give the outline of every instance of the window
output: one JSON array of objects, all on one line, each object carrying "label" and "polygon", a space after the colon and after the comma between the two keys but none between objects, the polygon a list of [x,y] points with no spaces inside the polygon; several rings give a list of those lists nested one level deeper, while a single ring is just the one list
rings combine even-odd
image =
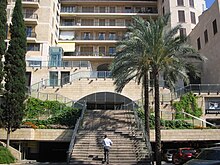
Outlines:
[{"label": "window", "polygon": [[109,40],[115,40],[116,38],[116,33],[112,32],[110,33],[109,34]]},{"label": "window", "polygon": [[40,67],[42,64],[42,62],[40,61],[28,61],[28,66],[31,67]]},{"label": "window", "polygon": [[180,32],[180,37],[186,37],[186,28],[180,28],[179,34]]},{"label": "window", "polygon": [[94,13],[94,7],[82,7],[82,12],[85,13]]},{"label": "window", "polygon": [[125,13],[132,13],[132,8],[130,7],[125,7]]},{"label": "window", "polygon": [[106,8],[104,7],[99,7],[99,12],[101,13],[105,13],[106,12]]},{"label": "window", "polygon": [[205,43],[209,42],[208,41],[208,31],[206,30],[204,31],[204,35]]},{"label": "window", "polygon": [[90,40],[91,39],[91,35],[90,32],[84,32],[84,36],[83,39],[86,40]]},{"label": "window", "polygon": [[27,51],[40,51],[40,44],[36,43],[27,43]]},{"label": "window", "polygon": [[101,40],[105,40],[105,33],[104,32],[100,32],[99,35],[98,39]]},{"label": "window", "polygon": [[218,31],[217,27],[217,23],[216,19],[212,22],[213,28],[213,34],[215,35]]},{"label": "window", "polygon": [[50,86],[58,86],[58,72],[52,71],[50,72],[49,73],[50,79],[49,77]]},{"label": "window", "polygon": [[115,7],[110,7],[109,10],[110,13],[115,13]]},{"label": "window", "polygon": [[105,47],[99,47],[99,56],[104,56],[106,54],[105,51]]},{"label": "window", "polygon": [[116,48],[114,47],[109,47],[109,55],[112,56],[110,55],[115,55],[116,51]]},{"label": "window", "polygon": [[163,6],[162,11],[163,15],[165,15],[165,8]]},{"label": "window", "polygon": [[199,51],[201,49],[201,45],[200,38],[198,38],[197,41],[197,47]]},{"label": "window", "polygon": [[194,0],[189,0],[190,7],[193,7],[194,9]]},{"label": "window", "polygon": [[177,0],[177,5],[180,6],[184,6],[184,4],[183,0]]},{"label": "window", "polygon": [[32,37],[33,29],[31,26],[27,26],[26,29],[26,36],[28,37]]},{"label": "window", "polygon": [[99,19],[99,26],[105,26],[105,19]]},{"label": "window", "polygon": [[194,14],[194,12],[190,12],[191,19],[191,23],[196,24],[195,12]]},{"label": "window", "polygon": [[179,11],[178,12],[179,22],[185,22],[185,12],[181,10]]},{"label": "window", "polygon": [[109,22],[109,26],[115,26],[116,22],[114,19],[110,19]]}]

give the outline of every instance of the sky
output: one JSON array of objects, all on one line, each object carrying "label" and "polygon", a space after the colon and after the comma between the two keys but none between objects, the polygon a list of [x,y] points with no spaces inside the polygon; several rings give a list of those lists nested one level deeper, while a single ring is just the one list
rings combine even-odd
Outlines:
[{"label": "sky", "polygon": [[206,2],[206,7],[208,8],[212,5],[215,0],[205,0]]}]

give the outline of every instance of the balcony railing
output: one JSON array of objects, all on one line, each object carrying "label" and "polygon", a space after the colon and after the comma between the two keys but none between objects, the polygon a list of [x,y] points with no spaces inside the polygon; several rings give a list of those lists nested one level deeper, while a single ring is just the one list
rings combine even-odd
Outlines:
[{"label": "balcony railing", "polygon": [[29,67],[36,68],[49,67],[47,68],[54,67],[62,67],[79,68],[87,68],[87,69],[91,68],[91,63],[88,61],[69,61],[71,60],[65,61],[38,61],[30,60],[26,60],[26,66]]},{"label": "balcony railing", "polygon": [[[61,4],[63,2],[74,2],[78,1],[83,2],[83,1],[88,2],[86,1],[90,2],[94,2],[93,1],[95,2],[100,1],[104,1],[102,0],[60,0]],[[135,0],[105,0],[106,1],[110,1],[108,2],[115,1],[126,1],[124,2],[129,1],[137,1]],[[158,1],[160,0],[158,0],[137,0],[140,1],[155,1],[153,2]]]},{"label": "balcony railing", "polygon": [[90,9],[85,9],[77,7],[75,8],[67,9],[64,7],[62,8],[61,9],[61,13],[158,13],[158,12],[157,8],[152,7],[148,7],[142,10],[138,9],[116,9],[114,10],[107,8],[105,10],[95,9],[96,8]]},{"label": "balcony railing", "polygon": [[76,39],[74,40],[101,40],[99,41],[104,40],[102,41],[110,40],[114,41],[115,40],[121,40],[122,38],[122,36],[115,36],[113,37],[109,36],[111,37],[107,36],[93,36],[87,37],[83,36],[79,36],[74,38]]},{"label": "balcony railing", "polygon": [[38,19],[38,15],[34,13],[23,13],[24,18],[27,19]]},{"label": "balcony railing", "polygon": [[27,32],[26,35],[27,37],[36,38],[36,33],[34,32]]},{"label": "balcony railing", "polygon": [[129,25],[129,22],[84,22],[80,23],[70,22],[62,22],[62,20],[60,25],[63,26],[125,26]]},{"label": "balcony railing", "polygon": [[38,2],[39,4],[40,0],[22,0],[22,2]]},{"label": "balcony railing", "polygon": [[92,52],[73,52],[73,56],[115,56],[116,53],[114,52],[94,52],[90,51]]}]

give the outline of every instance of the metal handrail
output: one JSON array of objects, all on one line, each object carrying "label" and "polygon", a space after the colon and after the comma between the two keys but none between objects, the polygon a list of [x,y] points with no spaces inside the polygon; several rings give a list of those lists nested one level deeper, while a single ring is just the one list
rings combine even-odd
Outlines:
[{"label": "metal handrail", "polygon": [[216,127],[216,125],[206,121],[206,120],[200,118],[190,114],[183,111],[179,113],[182,113],[191,117],[202,122],[203,123],[205,123],[211,126]]},{"label": "metal handrail", "polygon": [[75,125],[73,133],[71,139],[68,151],[67,152],[67,164],[69,164],[71,157],[73,149],[75,145],[76,140],[76,136],[80,127],[81,124],[83,120],[84,114],[86,110],[86,104],[85,102],[82,110],[81,115],[77,121]]},{"label": "metal handrail", "polygon": [[152,149],[151,144],[148,137],[147,138],[146,133],[143,122],[142,121],[139,117],[136,110],[136,106],[134,105],[138,105],[133,101],[129,103],[124,106],[127,107],[127,108],[131,106],[131,110],[133,110],[134,114],[134,116],[138,129],[141,129],[143,134],[143,137],[145,141],[146,146],[148,150],[149,155],[151,162],[153,159],[153,153]]},{"label": "metal handrail", "polygon": [[85,78],[100,78],[104,79],[108,78],[112,78],[111,73],[112,72],[106,71],[80,71],[82,72],[73,73],[72,75],[65,77],[64,78],[51,81],[50,79],[41,80],[41,81],[36,83],[31,86],[31,91],[37,91],[46,87],[61,87],[66,84],[71,83],[75,80]]}]

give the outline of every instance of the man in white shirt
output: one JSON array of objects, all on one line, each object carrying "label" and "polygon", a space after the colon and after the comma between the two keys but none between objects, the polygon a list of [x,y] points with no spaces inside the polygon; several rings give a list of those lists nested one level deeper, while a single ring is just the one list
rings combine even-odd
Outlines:
[{"label": "man in white shirt", "polygon": [[108,165],[109,163],[109,152],[111,145],[112,147],[113,142],[108,138],[107,139],[107,135],[104,135],[104,141],[103,139],[102,144],[104,148],[104,162],[102,163],[107,162]]}]

